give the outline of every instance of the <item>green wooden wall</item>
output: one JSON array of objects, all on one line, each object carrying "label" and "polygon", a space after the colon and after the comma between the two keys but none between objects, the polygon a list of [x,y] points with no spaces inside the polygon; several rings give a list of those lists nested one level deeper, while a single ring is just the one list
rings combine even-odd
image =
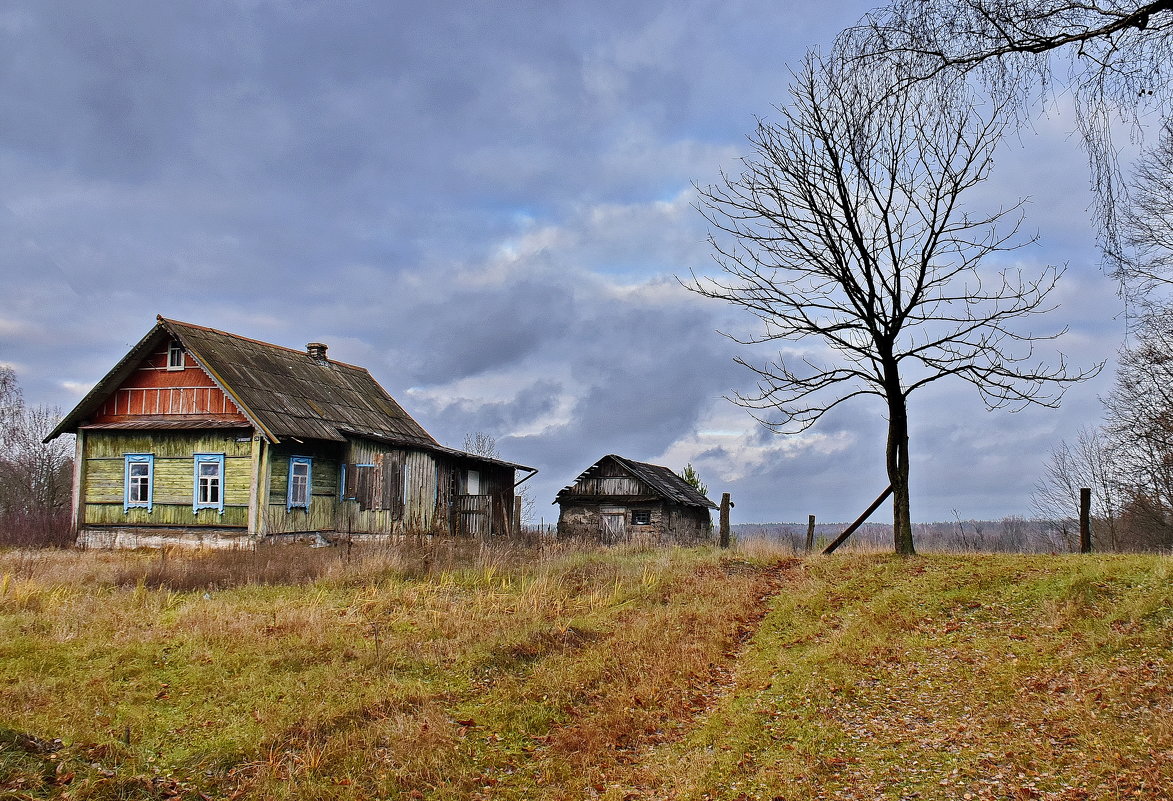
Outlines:
[{"label": "green wooden wall", "polygon": [[[246,527],[252,469],[252,441],[242,429],[189,432],[134,432],[91,430],[86,432],[83,457],[85,461],[84,523],[97,525],[160,525],[177,526]],[[216,508],[193,511],[194,473],[193,455],[197,453],[223,453],[225,457],[224,494],[225,508],[222,514]],[[124,454],[154,454],[153,509],[135,508],[124,511]]]},{"label": "green wooden wall", "polygon": [[[339,494],[339,446],[296,444],[271,446],[269,455],[270,473],[268,502],[265,514],[264,529],[267,534],[334,530]],[[289,459],[293,456],[312,457],[310,506],[308,510],[299,508],[287,510]]]}]

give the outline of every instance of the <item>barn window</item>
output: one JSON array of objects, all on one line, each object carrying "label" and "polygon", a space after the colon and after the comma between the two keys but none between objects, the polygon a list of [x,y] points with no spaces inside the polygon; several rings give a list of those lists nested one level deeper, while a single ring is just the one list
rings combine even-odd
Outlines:
[{"label": "barn window", "polygon": [[480,495],[480,475],[479,471],[473,470],[467,470],[466,490],[466,494],[471,495]]},{"label": "barn window", "polygon": [[289,464],[289,469],[287,503],[287,509],[301,508],[308,509],[310,505],[312,474],[312,459],[308,457],[296,457],[290,457]]},{"label": "barn window", "polygon": [[178,341],[171,341],[168,348],[167,370],[183,370],[185,365],[183,346]]},{"label": "barn window", "polygon": [[124,459],[124,511],[134,508],[145,508],[150,512],[153,507],[153,454],[125,454]]},{"label": "barn window", "polygon": [[224,509],[223,487],[224,479],[224,454],[195,454],[194,460],[195,464],[193,495],[193,512],[205,508],[213,508],[218,510],[222,513]]},{"label": "barn window", "polygon": [[642,510],[632,510],[632,525],[649,525],[651,522],[651,511],[646,509]]}]

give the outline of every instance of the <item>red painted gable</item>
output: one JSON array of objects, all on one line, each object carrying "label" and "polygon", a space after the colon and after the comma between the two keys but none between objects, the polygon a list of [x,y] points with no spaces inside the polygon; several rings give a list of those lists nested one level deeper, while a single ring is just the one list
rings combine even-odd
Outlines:
[{"label": "red painted gable", "polygon": [[218,388],[209,375],[185,352],[183,369],[167,369],[168,353],[165,341],[162,349],[147,356],[134,372],[110,395],[96,411],[91,419],[92,424],[125,422],[147,418],[176,420],[193,419],[231,423],[248,423],[247,419],[228,396]]}]

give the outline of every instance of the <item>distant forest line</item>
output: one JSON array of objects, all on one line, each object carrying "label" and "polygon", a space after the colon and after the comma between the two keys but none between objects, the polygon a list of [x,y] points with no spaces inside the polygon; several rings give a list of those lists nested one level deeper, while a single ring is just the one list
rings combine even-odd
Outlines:
[{"label": "distant forest line", "polygon": [[[1078,551],[1078,523],[1074,520],[1042,520],[1011,516],[996,520],[955,520],[912,524],[917,547],[929,551],[957,551],[1027,553],[1066,553]],[[805,548],[808,526],[806,522],[773,522],[769,523],[741,523],[731,525],[731,531],[740,540],[765,540],[789,545],[799,552]],[[891,549],[892,527],[891,522],[869,522],[864,524],[847,540],[847,545],[884,550]],[[1143,543],[1119,544],[1113,548],[1103,521],[1092,519],[1093,551],[1166,551],[1170,549]],[[815,549],[820,549],[842,532],[850,522],[815,522]]]}]

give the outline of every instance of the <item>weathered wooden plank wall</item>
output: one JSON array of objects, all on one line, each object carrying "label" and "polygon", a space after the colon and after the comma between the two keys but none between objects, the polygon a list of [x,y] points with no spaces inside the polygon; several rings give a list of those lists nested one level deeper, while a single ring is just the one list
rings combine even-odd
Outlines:
[{"label": "weathered wooden plank wall", "polygon": [[[327,444],[294,443],[289,445],[283,444],[269,447],[269,494],[263,525],[265,534],[334,531],[339,489],[339,462],[340,446]],[[293,456],[310,457],[312,461],[309,508],[287,509],[289,460]]]},{"label": "weathered wooden plank wall", "polygon": [[[169,432],[165,437],[139,432],[88,430],[84,438],[85,488],[84,525],[156,525],[210,527],[246,527],[251,477],[251,439],[241,437],[239,429],[195,432]],[[194,453],[224,453],[224,513],[212,508],[193,512]],[[125,511],[125,454],[154,454],[153,509],[133,508]]]}]

